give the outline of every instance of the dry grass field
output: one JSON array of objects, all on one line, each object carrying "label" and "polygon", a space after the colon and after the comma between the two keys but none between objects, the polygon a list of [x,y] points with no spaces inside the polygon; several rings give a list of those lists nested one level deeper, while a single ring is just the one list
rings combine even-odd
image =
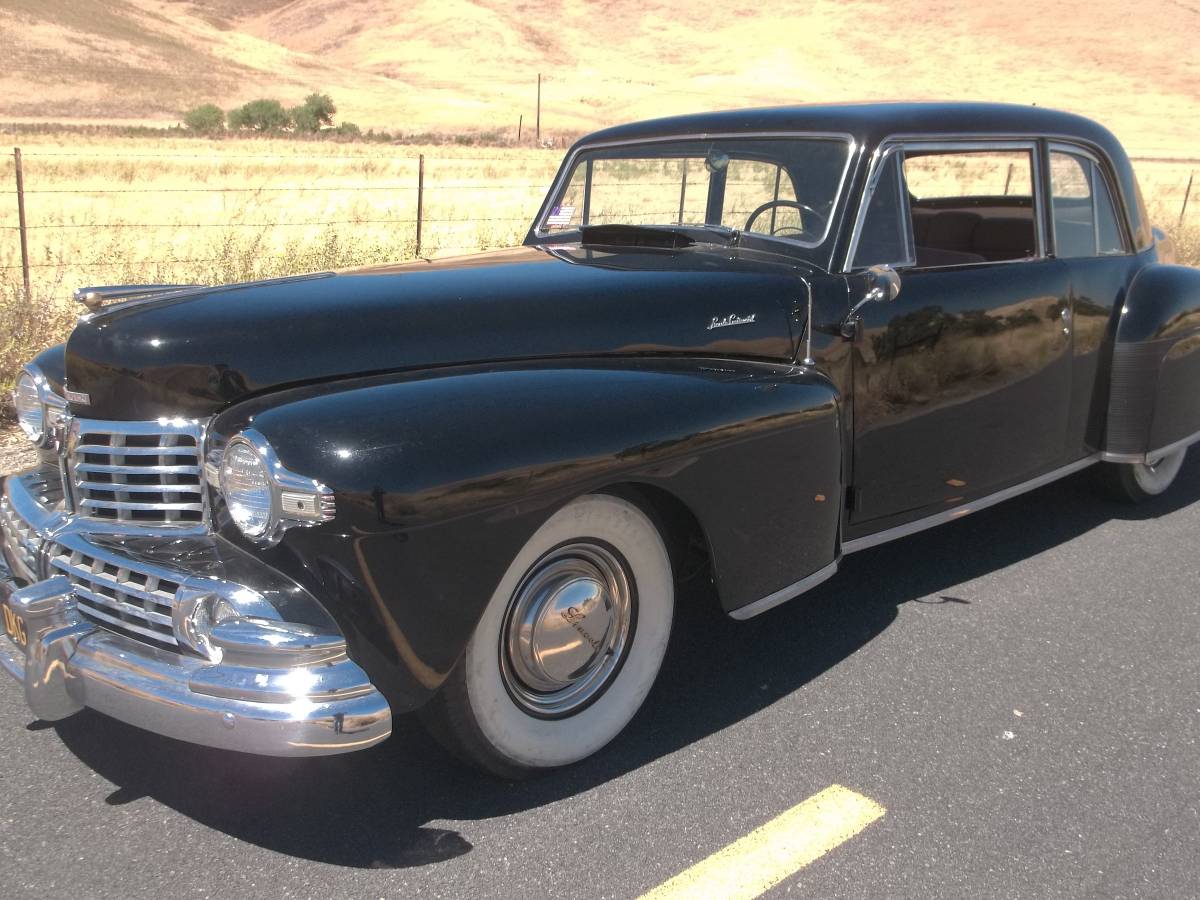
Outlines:
[{"label": "dry grass field", "polygon": [[634,118],[736,106],[874,99],[988,99],[1066,108],[1103,120],[1138,154],[1196,155],[1200,142],[1200,5],[1169,0],[1055,0],[1007,0],[986,4],[949,0],[768,0],[748,5],[676,4],[652,0],[337,0],[0,0],[0,43],[6,63],[0,71],[0,119],[79,121],[109,120],[175,122],[185,108],[211,100],[227,108],[264,95],[295,103],[314,88],[332,94],[346,120],[393,131],[515,131],[519,115],[533,125],[537,73],[543,74],[543,135],[559,137]]}]

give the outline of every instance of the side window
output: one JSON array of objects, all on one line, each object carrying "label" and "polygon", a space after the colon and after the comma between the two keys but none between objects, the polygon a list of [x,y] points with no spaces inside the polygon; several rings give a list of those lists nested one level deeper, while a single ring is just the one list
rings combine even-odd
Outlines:
[{"label": "side window", "polygon": [[877,171],[873,185],[868,186],[870,194],[852,260],[852,268],[861,269],[876,265],[904,266],[911,264],[910,234],[905,207],[907,203],[901,169],[903,154],[898,148],[889,151]]},{"label": "side window", "polygon": [[1064,258],[1077,258],[1125,253],[1125,249],[1112,199],[1104,179],[1094,162],[1089,158],[1078,154],[1055,150],[1050,153],[1051,197],[1057,256]]},{"label": "side window", "polygon": [[1039,253],[1034,181],[1034,155],[1032,149],[924,149],[916,144],[905,152],[904,175],[913,226],[916,266],[930,268],[1036,258]]},{"label": "side window", "polygon": [[[721,224],[738,229],[746,228],[749,216],[761,206],[774,200],[796,202],[797,198],[790,178],[781,166],[771,163],[741,159],[731,159],[726,170],[726,183]],[[754,233],[790,236],[801,230],[800,211],[794,208],[783,206],[763,212],[753,223]]]}]

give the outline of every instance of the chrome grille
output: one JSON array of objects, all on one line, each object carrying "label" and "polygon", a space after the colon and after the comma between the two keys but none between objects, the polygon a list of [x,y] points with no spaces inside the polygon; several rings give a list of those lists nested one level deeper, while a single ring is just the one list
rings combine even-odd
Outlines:
[{"label": "chrome grille", "polygon": [[147,524],[197,524],[206,520],[204,477],[201,457],[202,427],[198,422],[178,419],[149,422],[108,422],[78,419],[72,423],[68,459],[75,505],[80,515],[103,520]]},{"label": "chrome grille", "polygon": [[21,565],[27,570],[21,576],[31,579],[36,577],[37,569],[37,556],[39,540],[33,528],[20,517],[13,508],[7,496],[0,496],[0,524],[5,542]]},{"label": "chrome grille", "polygon": [[140,569],[136,561],[117,557],[106,559],[97,554],[56,545],[51,550],[50,568],[65,575],[73,585],[79,613],[102,627],[157,646],[176,651],[180,649],[172,627],[172,612],[179,583]]}]

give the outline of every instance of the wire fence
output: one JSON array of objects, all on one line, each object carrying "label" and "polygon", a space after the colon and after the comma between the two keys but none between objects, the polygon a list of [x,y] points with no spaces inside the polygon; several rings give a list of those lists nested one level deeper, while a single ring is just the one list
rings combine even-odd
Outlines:
[{"label": "wire fence", "polygon": [[[388,156],[367,144],[362,154],[342,152],[329,154],[58,151],[13,152],[14,182],[0,187],[0,194],[13,198],[18,214],[16,223],[3,222],[11,213],[0,210],[0,232],[16,235],[21,252],[0,255],[0,272],[20,272],[27,296],[35,271],[156,269],[224,263],[240,253],[240,266],[250,273],[267,263],[291,260],[299,267],[311,262],[314,255],[295,245],[277,253],[279,241],[266,239],[277,231],[320,230],[328,236],[331,230],[376,233],[375,249],[358,259],[341,245],[334,261],[380,261],[390,253],[408,257],[480,250],[520,241],[561,159],[558,153],[522,148],[506,152],[456,154],[426,160],[425,155]],[[202,170],[183,174],[204,182],[213,174],[230,177],[230,161],[257,161],[286,173],[287,165],[357,164],[382,171],[377,179],[330,183],[178,184],[179,174],[168,171],[171,164],[203,163]],[[1168,214],[1180,227],[1200,206],[1195,176],[1200,158],[1146,155],[1132,158],[1159,217]],[[122,255],[107,254],[103,259],[87,258],[86,247],[64,241],[55,247],[45,241],[30,252],[30,236],[100,232],[146,234],[161,238]],[[178,235],[213,231],[257,235],[251,244],[227,243],[220,253],[195,252]],[[135,162],[134,170],[120,175],[130,186],[76,184],[104,177],[103,166]],[[74,161],[86,164],[96,171],[47,174],[41,182],[39,170]],[[317,216],[295,218],[285,214],[322,195],[326,200]],[[148,160],[161,162],[170,184],[155,184]],[[179,206],[220,197],[218,209]],[[508,178],[486,177],[496,163],[506,165]],[[157,208],[159,215],[141,219],[140,212]],[[34,161],[32,182],[24,168],[27,160]],[[515,171],[531,173],[527,180],[512,180]],[[26,197],[38,213],[29,220]],[[160,214],[173,206],[177,221]],[[465,215],[459,207],[463,197],[470,197]],[[225,197],[242,198],[229,210]],[[117,212],[140,213],[135,222]],[[314,181],[334,180],[338,176],[326,173]],[[674,182],[642,186],[676,186]]]},{"label": "wire fence", "polygon": [[[35,273],[99,270],[164,269],[236,262],[239,271],[252,278],[273,261],[292,261],[296,268],[412,258],[485,249],[521,240],[561,158],[559,154],[526,148],[490,153],[448,153],[428,161],[423,153],[392,156],[364,144],[365,153],[337,152],[331,154],[60,151],[13,152],[13,180],[0,186],[0,195],[12,197],[18,216],[0,208],[0,273],[20,272],[27,295]],[[247,234],[247,242],[227,241],[214,256],[183,236],[190,233]],[[126,253],[106,252],[96,247],[124,232],[135,236]],[[305,244],[336,243],[333,251],[322,254],[309,251]],[[6,235],[16,236],[20,253],[2,250]],[[367,249],[353,250],[355,239]]]}]

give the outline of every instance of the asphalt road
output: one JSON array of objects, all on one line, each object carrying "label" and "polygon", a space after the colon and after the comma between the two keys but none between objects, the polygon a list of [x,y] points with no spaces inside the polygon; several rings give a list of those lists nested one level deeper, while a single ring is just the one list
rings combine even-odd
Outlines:
[{"label": "asphalt road", "polygon": [[0,896],[119,898],[636,897],[823,789],[842,784],[886,807],[885,816],[771,890],[771,897],[1200,897],[1200,453],[1193,454],[1172,494],[1135,511],[1090,495],[1084,474],[949,526],[848,558],[841,574],[807,597],[744,624],[720,617],[702,588],[688,591],[663,676],[642,712],[619,740],[591,762],[521,785],[502,784],[452,764],[413,722],[400,721],[394,739],[364,754],[314,761],[265,760],[183,746],[86,712],[53,727],[31,721],[15,683],[0,680]]}]

